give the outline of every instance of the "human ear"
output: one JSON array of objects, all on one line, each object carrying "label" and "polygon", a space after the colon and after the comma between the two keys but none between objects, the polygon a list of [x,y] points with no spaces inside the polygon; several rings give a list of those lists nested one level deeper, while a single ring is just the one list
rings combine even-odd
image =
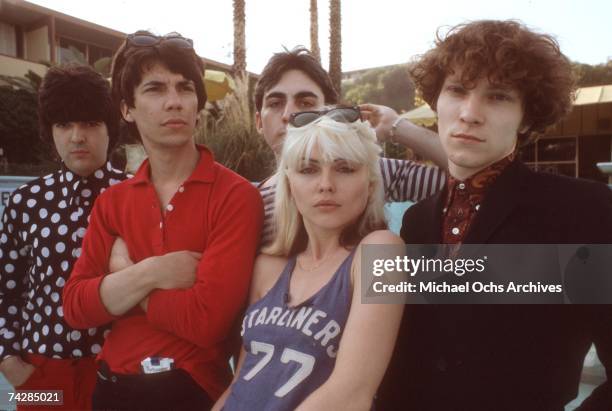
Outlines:
[{"label": "human ear", "polygon": [[255,116],[255,125],[256,129],[259,134],[263,134],[263,130],[261,118],[261,113],[258,111],[256,111]]},{"label": "human ear", "polygon": [[120,109],[123,119],[128,122],[134,122],[133,116],[131,115],[130,108],[125,101],[126,100],[122,100],[120,104]]}]

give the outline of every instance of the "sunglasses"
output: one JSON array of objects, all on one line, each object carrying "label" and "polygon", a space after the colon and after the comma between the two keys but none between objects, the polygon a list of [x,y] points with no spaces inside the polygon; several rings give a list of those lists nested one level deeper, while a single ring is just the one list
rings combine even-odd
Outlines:
[{"label": "sunglasses", "polygon": [[359,107],[354,106],[352,107],[340,107],[316,111],[303,111],[290,114],[289,123],[290,124],[295,127],[302,127],[313,122],[318,119],[324,116],[328,117],[338,122],[345,123],[351,123],[361,119],[361,113]]},{"label": "sunglasses", "polygon": [[185,37],[176,32],[169,33],[163,36],[157,36],[149,34],[136,32],[127,36],[127,45],[134,47],[152,47],[163,44],[183,49],[193,49],[193,40]]}]

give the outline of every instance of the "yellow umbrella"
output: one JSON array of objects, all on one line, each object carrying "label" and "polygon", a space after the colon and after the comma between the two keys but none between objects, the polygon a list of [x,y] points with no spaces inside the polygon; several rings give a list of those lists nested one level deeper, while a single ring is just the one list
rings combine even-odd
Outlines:
[{"label": "yellow umbrella", "polygon": [[204,78],[205,87],[208,99],[208,101],[215,101],[223,99],[227,94],[235,89],[235,83],[231,76],[224,72],[213,70],[206,70]]},{"label": "yellow umbrella", "polygon": [[428,104],[423,104],[423,105],[401,115],[401,117],[405,118],[415,124],[422,126],[429,127],[437,123],[437,117],[436,113],[432,110]]}]

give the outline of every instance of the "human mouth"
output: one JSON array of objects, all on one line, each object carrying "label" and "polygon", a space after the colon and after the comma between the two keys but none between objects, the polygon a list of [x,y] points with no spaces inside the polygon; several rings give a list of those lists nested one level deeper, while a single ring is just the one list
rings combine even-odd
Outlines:
[{"label": "human mouth", "polygon": [[76,157],[83,157],[89,155],[89,151],[84,149],[77,149],[70,151],[70,154]]},{"label": "human mouth", "polygon": [[180,119],[176,119],[172,118],[174,119],[168,119],[161,124],[165,127],[176,129],[174,128],[181,128],[183,127],[187,124],[185,120]]},{"label": "human mouth", "polygon": [[455,133],[451,134],[451,137],[462,140],[466,142],[470,142],[481,143],[485,141],[485,140],[480,138],[473,135],[462,133]]},{"label": "human mouth", "polygon": [[315,208],[317,208],[323,210],[333,210],[341,206],[340,205],[340,204],[330,200],[321,200],[315,204]]}]

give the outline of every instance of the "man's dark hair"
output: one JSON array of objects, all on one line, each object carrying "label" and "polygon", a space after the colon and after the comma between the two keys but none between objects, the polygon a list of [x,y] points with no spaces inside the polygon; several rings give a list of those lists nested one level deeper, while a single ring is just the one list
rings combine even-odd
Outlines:
[{"label": "man's dark hair", "polygon": [[[129,45],[127,39],[114,55],[112,66],[112,95],[118,111],[122,101],[130,107],[134,107],[134,90],[141,83],[143,74],[157,64],[161,64],[173,73],[180,74],[187,79],[194,82],[198,103],[198,110],[203,109],[207,100],[203,77],[204,73],[204,63],[192,48],[180,48],[170,42],[162,42],[153,46],[140,47]],[[134,123],[126,123],[131,134],[141,140],[141,137]],[[142,30],[133,34],[149,35],[154,36],[150,32]]]},{"label": "man's dark hair", "polygon": [[434,109],[445,78],[460,69],[462,83],[469,87],[482,77],[488,78],[491,83],[507,85],[517,89],[521,96],[524,107],[524,124],[529,125],[529,131],[518,136],[522,141],[533,132],[540,132],[564,118],[572,109],[575,86],[575,81],[570,61],[561,52],[555,39],[549,35],[536,33],[517,21],[505,21],[483,20],[455,26],[443,37],[437,34],[436,46],[421,57],[410,71],[417,87],[421,90],[425,101]]},{"label": "man's dark hair", "polygon": [[257,111],[261,111],[264,94],[278,83],[283,75],[290,70],[298,70],[302,72],[306,75],[320,87],[324,94],[325,104],[336,104],[338,100],[338,94],[334,87],[328,74],[321,65],[311,54],[305,47],[297,47],[290,51],[288,50],[274,54],[264,68],[255,88],[255,106]]},{"label": "man's dark hair", "polygon": [[51,67],[44,77],[38,92],[38,111],[41,140],[53,145],[52,126],[57,123],[103,121],[106,125],[109,138],[108,152],[110,153],[117,141],[119,120],[118,113],[112,101],[110,85],[102,76],[89,66],[77,65],[71,65]]}]

